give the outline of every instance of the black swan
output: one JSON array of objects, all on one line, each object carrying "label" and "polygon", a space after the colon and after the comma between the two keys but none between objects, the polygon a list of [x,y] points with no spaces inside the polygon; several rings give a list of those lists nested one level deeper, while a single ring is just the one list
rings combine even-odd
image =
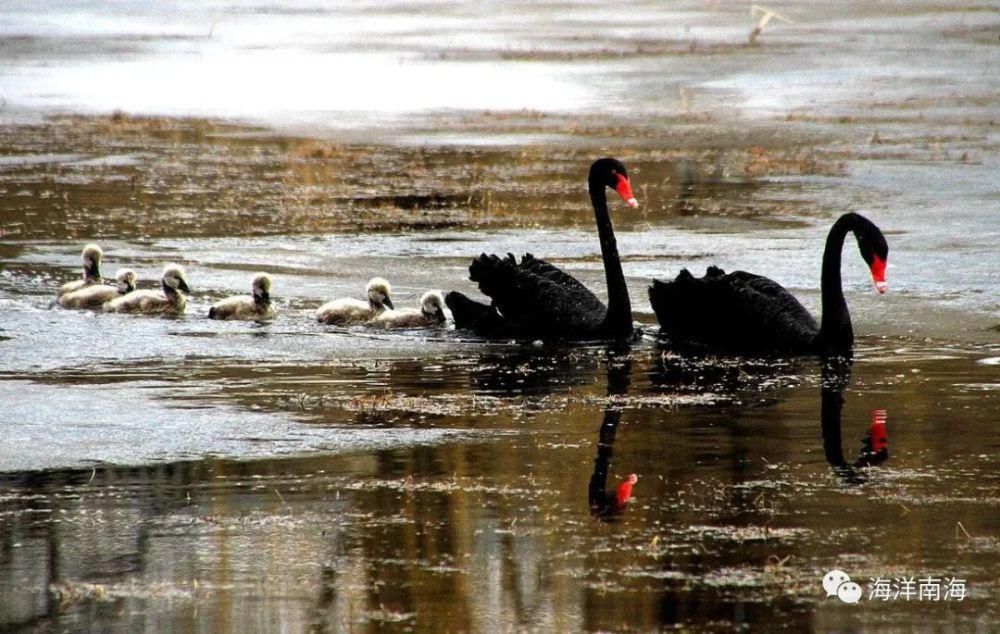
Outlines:
[{"label": "black swan", "polygon": [[802,305],[785,288],[768,278],[741,271],[727,274],[716,266],[709,267],[704,278],[695,278],[685,268],[672,283],[654,280],[649,290],[650,301],[663,332],[678,344],[693,344],[719,351],[758,354],[764,353],[850,355],[853,344],[853,330],[841,283],[841,253],[846,233],[854,232],[863,259],[869,266],[877,289],[881,294],[886,291],[885,273],[888,247],[881,230],[866,218],[855,213],[846,213],[835,222],[828,235],[823,256],[821,281],[822,317],[820,326]]},{"label": "black swan", "polygon": [[628,339],[633,332],[630,302],[608,208],[606,188],[614,189],[630,207],[637,207],[625,166],[615,158],[602,158],[592,164],[588,178],[588,185],[598,231],[608,290],[608,307],[577,280],[554,266],[527,253],[518,263],[511,253],[505,257],[483,254],[473,260],[469,268],[471,280],[478,283],[482,293],[491,298],[492,304],[479,303],[458,292],[449,292],[444,299],[454,317],[456,328],[469,330],[488,338],[572,339]]}]

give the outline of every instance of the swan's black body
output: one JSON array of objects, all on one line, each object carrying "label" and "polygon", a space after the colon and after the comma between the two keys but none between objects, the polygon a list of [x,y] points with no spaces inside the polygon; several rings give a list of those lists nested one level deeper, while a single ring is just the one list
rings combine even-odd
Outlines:
[{"label": "swan's black body", "polygon": [[728,273],[710,266],[703,278],[696,278],[684,269],[673,282],[654,281],[649,290],[650,301],[663,332],[676,343],[696,345],[719,351],[758,354],[807,354],[850,355],[853,344],[853,332],[850,317],[842,290],[840,273],[842,245],[848,231],[855,234],[862,256],[869,265],[880,291],[884,290],[884,270],[888,249],[883,234],[873,223],[858,214],[850,213],[839,218],[828,234],[822,268],[822,321],[819,325],[803,306],[785,288],[768,278],[741,271]]},{"label": "swan's black body", "polygon": [[811,315],[786,289],[768,278],[741,271],[727,274],[717,267],[709,267],[704,278],[696,278],[685,268],[672,283],[654,280],[648,293],[662,331],[679,343],[688,343],[728,351],[750,351],[757,350],[781,352],[813,351],[820,328]]},{"label": "swan's black body", "polygon": [[458,292],[450,292],[444,297],[458,328],[470,330],[481,336],[492,338],[569,339],[628,339],[633,331],[630,303],[607,205],[606,188],[613,188],[631,205],[635,205],[624,165],[614,159],[606,158],[596,161],[591,167],[588,183],[600,239],[608,289],[608,307],[577,280],[553,265],[526,253],[518,262],[511,253],[505,257],[483,254],[475,258],[470,266],[470,279],[478,283],[480,291],[493,300],[489,305],[477,302]]}]

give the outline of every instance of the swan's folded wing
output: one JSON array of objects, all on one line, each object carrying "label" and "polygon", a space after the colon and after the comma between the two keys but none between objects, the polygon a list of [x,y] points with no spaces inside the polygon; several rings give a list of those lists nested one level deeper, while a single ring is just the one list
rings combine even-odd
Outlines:
[{"label": "swan's folded wing", "polygon": [[741,271],[737,271],[729,275],[746,287],[749,300],[745,306],[752,308],[758,320],[764,321],[763,325],[772,329],[776,333],[782,333],[788,337],[792,331],[818,331],[819,327],[814,318],[800,302],[785,288],[773,280],[765,277]]},{"label": "swan's folded wing", "polygon": [[818,332],[816,322],[804,307],[782,286],[768,278],[740,271],[695,278],[686,270],[671,282],[655,281],[650,289],[650,299],[659,321],[665,332],[678,340],[734,350],[769,352],[802,351],[811,346]]},{"label": "swan's folded wing", "polygon": [[600,303],[590,290],[576,279],[555,266],[543,260],[535,258],[532,254],[528,253],[523,256],[519,265],[522,269],[543,277],[559,285],[576,292],[586,294]]},{"label": "swan's folded wing", "polygon": [[519,264],[510,253],[505,258],[484,254],[474,259],[470,269],[470,280],[478,282],[481,291],[492,299],[494,305],[505,318],[516,324],[519,330],[541,336],[568,337],[595,329],[602,323],[606,313],[606,307],[596,296],[578,281],[551,264],[526,255]]}]

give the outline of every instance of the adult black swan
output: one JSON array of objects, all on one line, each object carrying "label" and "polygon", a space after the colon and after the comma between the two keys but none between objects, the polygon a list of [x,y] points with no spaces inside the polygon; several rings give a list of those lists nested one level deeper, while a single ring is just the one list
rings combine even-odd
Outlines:
[{"label": "adult black swan", "polygon": [[885,237],[876,225],[861,215],[849,212],[838,219],[829,232],[823,256],[821,281],[822,315],[821,326],[787,290],[771,279],[741,271],[727,274],[717,267],[709,267],[704,278],[695,278],[685,269],[671,282],[654,281],[649,290],[650,301],[663,332],[676,343],[703,346],[713,350],[755,354],[821,354],[831,356],[850,356],[853,344],[853,330],[841,283],[841,253],[846,233],[854,232],[863,260],[869,265],[877,290],[881,293],[886,291],[885,272],[888,250]]},{"label": "adult black swan", "polygon": [[606,188],[614,189],[630,207],[637,207],[625,166],[616,158],[602,158],[592,164],[588,178],[588,186],[598,231],[608,290],[607,307],[579,281],[552,265],[529,254],[524,255],[518,263],[511,253],[505,257],[483,254],[474,259],[469,267],[471,281],[478,282],[480,291],[493,300],[489,305],[477,302],[458,292],[447,293],[445,300],[453,315],[457,329],[467,329],[487,338],[570,339],[628,339],[633,333],[631,307],[608,208]]}]

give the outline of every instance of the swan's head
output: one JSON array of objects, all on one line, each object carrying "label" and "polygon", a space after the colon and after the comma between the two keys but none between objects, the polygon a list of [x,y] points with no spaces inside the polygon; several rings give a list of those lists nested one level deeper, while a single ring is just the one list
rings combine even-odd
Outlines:
[{"label": "swan's head", "polygon": [[252,280],[252,292],[255,302],[262,304],[266,304],[270,299],[271,279],[269,275],[265,273],[256,273]]},{"label": "swan's head", "polygon": [[444,307],[445,303],[442,294],[438,291],[427,291],[421,298],[421,311],[427,318],[432,319],[440,323],[444,323],[446,319],[444,311]]},{"label": "swan's head", "polygon": [[388,281],[383,278],[377,277],[371,279],[366,286],[366,292],[369,303],[374,308],[386,307],[390,309],[394,308],[393,304],[390,297],[391,287]]},{"label": "swan's head", "polygon": [[99,277],[100,264],[103,256],[103,251],[97,244],[91,243],[84,247],[81,255],[85,270],[88,275]]},{"label": "swan's head", "polygon": [[137,278],[135,271],[131,269],[122,268],[117,271],[115,276],[117,289],[120,294],[124,295],[135,290],[136,286]]},{"label": "swan's head", "polygon": [[885,276],[888,254],[888,246],[882,231],[873,223],[863,216],[855,214],[855,234],[862,257],[869,266],[874,283],[879,293],[885,293],[888,287]]},{"label": "swan's head", "polygon": [[638,202],[633,193],[626,167],[622,162],[615,158],[607,157],[596,160],[591,167],[588,182],[592,184],[597,184],[615,190],[626,204],[633,208],[638,207]]},{"label": "swan's head", "polygon": [[163,286],[174,291],[181,291],[185,293],[190,293],[183,267],[176,264],[167,264],[163,273],[162,282]]}]

